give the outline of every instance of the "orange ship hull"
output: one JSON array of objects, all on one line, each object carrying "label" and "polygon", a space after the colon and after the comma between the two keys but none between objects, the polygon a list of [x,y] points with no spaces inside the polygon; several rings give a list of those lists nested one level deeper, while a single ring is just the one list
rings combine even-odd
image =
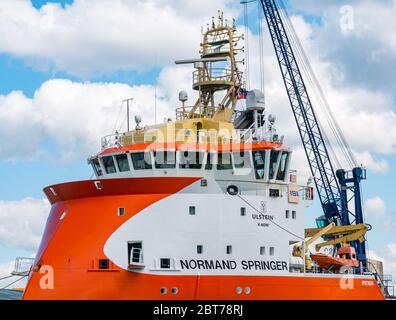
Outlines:
[{"label": "orange ship hull", "polygon": [[[63,184],[44,189],[52,205],[42,241],[35,262],[36,269],[31,274],[24,294],[23,299],[158,299],[208,300],[255,299],[261,300],[290,299],[385,299],[375,280],[371,277],[362,277],[344,278],[340,276],[312,275],[264,276],[204,275],[154,275],[128,271],[118,267],[110,261],[110,268],[103,270],[98,268],[98,259],[107,259],[103,250],[106,241],[112,232],[133,216],[152,204],[179,191],[199,179],[197,178],[136,178],[128,179],[101,180],[101,189],[96,188],[93,181],[86,181]],[[46,274],[41,272],[44,266],[51,266],[53,270],[53,286],[47,287],[44,279]],[[121,202],[125,208],[125,215],[121,217],[113,213]],[[167,294],[160,293],[160,288],[166,288]],[[177,288],[177,293],[172,293],[172,288]],[[236,287],[241,289],[238,294]]]}]

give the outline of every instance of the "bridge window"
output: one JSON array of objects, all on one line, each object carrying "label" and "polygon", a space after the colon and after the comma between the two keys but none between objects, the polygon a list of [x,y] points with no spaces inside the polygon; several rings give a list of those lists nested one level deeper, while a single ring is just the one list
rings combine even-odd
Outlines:
[{"label": "bridge window", "polygon": [[189,214],[191,215],[195,215],[196,214],[196,210],[195,206],[190,206],[189,209]]},{"label": "bridge window", "polygon": [[262,246],[260,248],[260,255],[265,255],[265,248],[266,247]]},{"label": "bridge window", "polygon": [[111,156],[105,156],[107,157],[103,157],[102,159],[105,169],[106,173],[109,174],[116,173],[116,169],[113,157]]},{"label": "bridge window", "polygon": [[240,210],[240,214],[241,216],[245,216],[246,214],[246,208],[245,207],[241,207]]},{"label": "bridge window", "polygon": [[154,152],[155,162],[155,168],[158,169],[168,169],[175,168],[176,164],[176,152],[174,151],[163,151],[159,152]]},{"label": "bridge window", "polygon": [[234,160],[234,164],[235,168],[251,168],[250,157],[250,156],[249,152],[239,151],[241,152],[234,152],[233,154]]},{"label": "bridge window", "polygon": [[270,157],[269,174],[269,178],[270,180],[274,179],[275,171],[277,166],[279,154],[280,154],[280,151],[272,150],[271,151]]},{"label": "bridge window", "polygon": [[275,248],[274,247],[270,247],[269,254],[271,256],[273,256],[275,253]]},{"label": "bridge window", "polygon": [[136,153],[131,153],[131,156],[134,169],[137,170],[152,169],[151,157],[149,152],[140,152]]},{"label": "bridge window", "polygon": [[232,246],[231,245],[227,245],[226,250],[226,252],[228,255],[232,254]]},{"label": "bridge window", "polygon": [[292,213],[292,219],[296,219],[296,211],[293,210]]},{"label": "bridge window", "polygon": [[102,176],[103,174],[102,169],[100,165],[99,160],[100,159],[96,158],[92,160],[92,163],[91,161],[95,174],[98,176]]},{"label": "bridge window", "polygon": [[203,252],[203,246],[201,245],[197,245],[197,254],[202,254]]},{"label": "bridge window", "polygon": [[254,151],[253,153],[253,157],[255,170],[256,178],[259,179],[264,179],[265,175],[265,150],[262,150],[258,151]]},{"label": "bridge window", "polygon": [[181,151],[180,154],[179,167],[183,169],[201,169],[205,153],[201,152],[195,152]]},{"label": "bridge window", "polygon": [[218,157],[217,170],[232,170],[232,166],[231,153],[218,153]]},{"label": "bridge window", "polygon": [[286,210],[286,219],[289,219],[290,217],[290,211],[288,210]]},{"label": "bridge window", "polygon": [[277,180],[284,180],[286,175],[286,170],[289,156],[289,152],[283,152],[281,156],[280,163],[277,175]]},{"label": "bridge window", "polygon": [[117,163],[119,171],[122,172],[130,171],[129,163],[128,162],[128,158],[127,154],[120,154],[115,156]]}]

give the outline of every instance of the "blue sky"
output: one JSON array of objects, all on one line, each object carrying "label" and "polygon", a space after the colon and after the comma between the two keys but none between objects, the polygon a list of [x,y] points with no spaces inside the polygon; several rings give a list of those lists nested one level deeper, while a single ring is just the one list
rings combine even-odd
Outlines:
[{"label": "blue sky", "polygon": [[[72,143],[62,135],[53,133],[53,128],[46,127],[37,131],[29,126],[30,111],[46,102],[54,101],[56,94],[49,92],[55,87],[58,91],[71,84],[62,82],[48,83],[52,79],[66,79],[84,88],[88,82],[98,86],[88,89],[106,91],[109,83],[129,85],[112,88],[119,95],[109,98],[109,104],[127,98],[129,93],[135,93],[152,100],[153,86],[157,86],[164,112],[176,104],[174,97],[181,88],[162,83],[176,81],[170,74],[177,72],[170,63],[171,59],[188,58],[183,55],[192,53],[190,47],[197,44],[186,36],[180,38],[186,42],[186,46],[180,44],[180,56],[175,48],[178,43],[170,39],[157,49],[158,61],[150,60],[143,54],[136,53],[141,45],[149,52],[152,44],[140,44],[141,38],[136,39],[136,50],[113,43],[112,52],[110,35],[101,34],[98,27],[98,38],[84,41],[70,32],[64,34],[71,46],[81,47],[81,55],[66,46],[59,52],[50,47],[44,52],[33,45],[19,48],[20,43],[0,42],[0,97],[9,97],[15,90],[23,93],[14,98],[27,104],[26,113],[17,114],[21,119],[20,127],[11,127],[12,133],[0,131],[0,139],[7,142],[6,151],[11,153],[15,151],[15,155],[8,157],[2,154],[0,170],[0,202],[17,202],[26,198],[40,199],[44,197],[41,189],[50,184],[91,178],[92,172],[85,161],[94,148],[75,146],[81,137],[78,133]],[[366,112],[366,97],[373,97],[372,105],[377,107],[376,103],[388,103],[387,108],[380,106],[379,115],[383,112],[385,120],[381,118],[373,128],[380,128],[383,121],[394,116],[396,101],[395,82],[391,74],[379,84],[377,76],[370,66],[374,65],[378,70],[390,69],[396,59],[396,52],[386,47],[386,39],[382,42],[367,34],[363,41],[357,37],[346,38],[326,29],[332,23],[338,1],[328,4],[319,5],[307,0],[300,2],[289,0],[290,14],[298,14],[304,23],[297,21],[302,36],[308,27],[313,28],[305,40],[309,46],[312,40],[323,47],[322,53],[315,47],[308,49],[318,67],[324,66],[319,62],[325,62],[336,70],[335,75],[344,74],[336,84],[332,83],[332,79],[322,78],[331,89],[330,97],[348,95],[339,86],[350,89],[351,95],[365,99],[357,102],[355,107]],[[369,127],[366,135],[378,135],[382,140],[378,147],[375,142],[360,143],[351,133],[352,144],[360,153],[369,152],[368,162],[384,161],[385,167],[369,166],[368,181],[364,183],[364,199],[374,199],[379,197],[381,201],[374,201],[374,205],[379,205],[378,214],[370,214],[368,219],[375,229],[369,234],[370,249],[395,265],[396,258],[386,246],[396,244],[395,229],[384,226],[385,221],[396,227],[396,209],[393,201],[396,175],[395,142],[384,143],[383,140],[396,138],[383,132],[371,132]],[[33,249],[7,243],[0,238],[0,264],[9,262],[17,256],[33,255]],[[54,16],[62,22],[68,5],[74,6],[73,0],[53,1],[32,1],[34,8],[23,7],[34,16],[46,3],[61,4],[61,8],[54,9]],[[32,145],[27,144],[25,154],[12,145],[13,137],[24,132],[27,127],[31,133]],[[346,43],[354,43],[357,49],[366,44],[368,50],[360,49],[361,61],[372,61],[357,68],[350,62],[357,57],[345,50]],[[317,203],[307,213],[307,225],[311,225],[314,217],[321,214],[321,209]],[[229,12],[240,14],[241,9],[225,0],[219,0],[213,7],[226,5]],[[364,16],[366,7],[360,5],[361,1],[353,1],[357,17]],[[371,60],[362,54],[373,48],[383,59]],[[200,26],[198,18],[190,24],[199,36]],[[352,132],[359,129],[359,120],[354,119],[354,123]],[[254,21],[257,14],[252,8],[249,20]],[[251,22],[252,33],[257,35],[257,26]],[[93,10],[104,10],[99,12],[111,12],[96,5]],[[269,66],[268,76],[272,84],[271,72],[273,66]],[[266,42],[266,51],[271,52],[270,42]],[[201,15],[209,18],[211,13],[204,11]],[[79,14],[78,10],[85,10],[81,4],[74,13]],[[184,20],[179,23],[186,27],[190,27]],[[326,48],[330,40],[332,44],[332,50]],[[59,161],[60,155],[66,155],[65,160]],[[96,20],[100,21],[105,17],[98,15]],[[125,35],[129,35],[130,29],[124,29]],[[242,14],[237,23],[243,24]],[[87,132],[96,132],[96,126]],[[89,141],[100,139],[92,136]],[[389,270],[396,273],[396,266]],[[174,9],[171,4],[170,17]],[[187,6],[186,10],[197,10]],[[33,156],[38,149],[41,153]],[[92,56],[91,51],[99,54]],[[99,62],[90,64],[94,59]],[[129,55],[133,63],[128,62]],[[378,4],[378,11],[383,9]],[[75,153],[71,158],[69,153]],[[288,111],[287,100],[285,106]],[[37,135],[37,142],[33,139]],[[359,28],[359,19],[356,24]],[[178,2],[174,1],[177,8]]]}]

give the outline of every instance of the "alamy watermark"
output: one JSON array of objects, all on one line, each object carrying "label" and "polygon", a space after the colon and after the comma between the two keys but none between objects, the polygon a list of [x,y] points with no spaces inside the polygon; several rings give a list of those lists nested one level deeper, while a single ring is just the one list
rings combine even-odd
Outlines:
[{"label": "alamy watermark", "polygon": [[340,20],[339,21],[339,25],[342,33],[345,35],[349,33],[355,29],[355,15],[354,8],[350,5],[345,5],[340,8],[339,12],[341,16]]}]

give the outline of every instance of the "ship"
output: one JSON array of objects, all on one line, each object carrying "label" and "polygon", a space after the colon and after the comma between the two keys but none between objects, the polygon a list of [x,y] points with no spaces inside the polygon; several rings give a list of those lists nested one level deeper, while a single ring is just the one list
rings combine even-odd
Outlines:
[{"label": "ship", "polygon": [[[245,89],[244,77],[238,55],[242,50],[238,44],[244,38],[238,32],[235,22],[229,24],[220,14],[218,21],[213,19],[204,32],[198,59],[178,60],[176,64],[191,64],[194,68],[192,86],[198,97],[193,105],[188,105],[188,93],[182,90],[179,95],[181,105],[176,108],[175,120],[166,119],[161,124],[143,125],[141,117],[135,116],[136,126],[131,130],[129,123],[125,132],[115,132],[101,139],[102,149],[87,160],[94,173],[94,179],[50,185],[43,190],[52,206],[23,296],[25,300],[53,299],[62,300],[90,299],[101,300],[291,300],[361,299],[384,300],[384,294],[375,274],[321,267],[312,260],[303,244],[307,234],[304,228],[304,212],[314,201],[314,189],[310,180],[304,185],[297,184],[297,173],[292,170],[292,149],[284,144],[284,137],[277,133],[275,116],[267,115],[262,91]],[[324,235],[327,230],[320,228],[310,235],[315,240]],[[237,111],[241,103],[246,106]]]}]

